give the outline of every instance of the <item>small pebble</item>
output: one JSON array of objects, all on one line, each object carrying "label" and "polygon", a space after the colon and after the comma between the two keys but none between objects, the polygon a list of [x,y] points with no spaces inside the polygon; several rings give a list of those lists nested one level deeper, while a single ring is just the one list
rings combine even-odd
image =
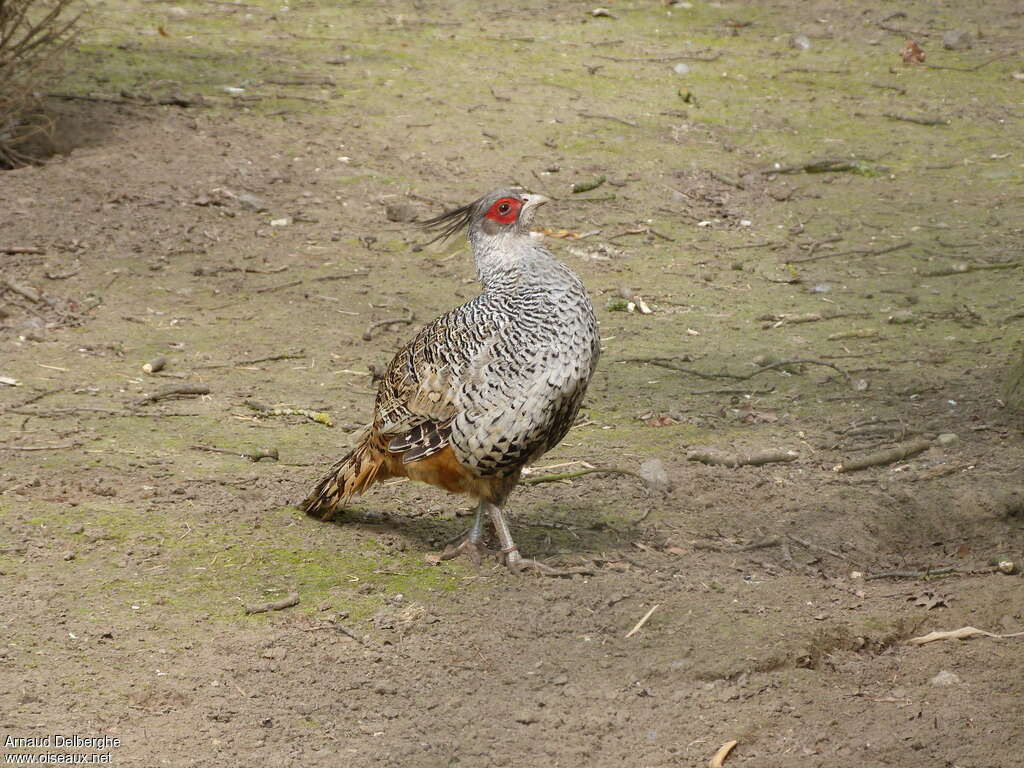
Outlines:
[{"label": "small pebble", "polygon": [[681,62],[674,65],[673,69],[676,74],[683,75],[690,73],[690,67],[686,64]]},{"label": "small pebble", "polygon": [[961,680],[958,675],[947,670],[942,670],[932,678],[929,681],[932,686],[941,687],[946,687],[960,684]]},{"label": "small pebble", "polygon": [[954,443],[959,439],[957,434],[953,433],[945,433],[938,435],[937,440],[938,444],[943,445],[948,445]]},{"label": "small pebble", "polygon": [[811,41],[806,36],[800,35],[792,37],[789,42],[789,47],[794,49],[803,51],[811,49]]},{"label": "small pebble", "polygon": [[237,199],[241,207],[245,209],[258,212],[267,210],[267,207],[263,200],[257,196],[250,193],[241,193],[237,195]]},{"label": "small pebble", "polygon": [[644,461],[640,466],[639,473],[641,477],[653,490],[662,491],[667,491],[670,487],[670,482],[665,468],[661,460],[656,458],[652,458]]}]

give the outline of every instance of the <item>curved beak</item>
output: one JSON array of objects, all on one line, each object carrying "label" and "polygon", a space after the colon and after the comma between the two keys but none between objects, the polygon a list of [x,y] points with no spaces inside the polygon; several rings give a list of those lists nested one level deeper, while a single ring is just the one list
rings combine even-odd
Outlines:
[{"label": "curved beak", "polygon": [[522,194],[521,196],[524,202],[524,210],[531,210],[537,208],[551,200],[547,197],[539,194]]}]

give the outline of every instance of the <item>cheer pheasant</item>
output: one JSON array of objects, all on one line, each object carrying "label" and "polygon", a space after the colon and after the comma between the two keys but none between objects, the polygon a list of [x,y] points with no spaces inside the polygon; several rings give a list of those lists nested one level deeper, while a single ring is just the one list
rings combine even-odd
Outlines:
[{"label": "cheer pheasant", "polygon": [[593,308],[581,280],[529,235],[529,224],[546,198],[514,190],[498,190],[472,203],[425,222],[445,239],[467,228],[482,294],[429,323],[392,359],[378,391],[373,422],[363,432],[353,450],[331,468],[301,505],[310,514],[328,518],[355,494],[363,493],[375,483],[393,477],[407,477],[476,498],[479,503],[474,523],[458,545],[449,546],[441,557],[448,559],[464,552],[478,562],[485,551],[484,524],[490,518],[507,565],[515,570],[528,565],[547,571],[547,566],[520,556],[501,509],[525,467],[560,442],[572,425],[599,358],[598,330]]}]

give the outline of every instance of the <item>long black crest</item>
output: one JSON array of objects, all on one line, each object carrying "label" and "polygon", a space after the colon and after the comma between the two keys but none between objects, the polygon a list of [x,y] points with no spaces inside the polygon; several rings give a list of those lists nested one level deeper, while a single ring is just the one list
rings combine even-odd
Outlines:
[{"label": "long black crest", "polygon": [[438,235],[423,245],[428,245],[438,241],[447,239],[467,228],[480,201],[476,200],[466,205],[422,222],[418,225],[425,230],[440,230]]}]

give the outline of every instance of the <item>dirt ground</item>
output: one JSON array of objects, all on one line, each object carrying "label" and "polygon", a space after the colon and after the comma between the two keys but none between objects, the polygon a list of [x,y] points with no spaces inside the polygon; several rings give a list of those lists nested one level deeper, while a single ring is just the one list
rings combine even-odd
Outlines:
[{"label": "dirt ground", "polygon": [[[612,3],[604,17],[577,3],[140,2],[97,4],[51,106],[58,123],[48,163],[0,174],[0,740],[58,734],[118,738],[109,750],[7,747],[5,754],[109,751],[116,766],[703,766],[726,741],[738,741],[725,766],[1021,767],[1024,636],[908,644],[910,637],[971,626],[1002,636],[1024,631],[1024,418],[1002,407],[999,380],[1021,351],[1024,148],[1023,15],[1016,3]],[[546,243],[588,283],[602,324],[603,358],[579,423],[531,476],[662,462],[670,488],[653,487],[627,474],[598,474],[524,486],[509,500],[514,530],[524,553],[593,572],[554,580],[432,558],[466,523],[469,501],[405,482],[379,487],[332,524],[309,519],[294,506],[372,412],[371,376],[420,324],[477,291],[464,242],[423,248],[414,221],[513,182],[553,197],[536,226],[592,235]],[[708,448],[735,454],[795,451],[797,460],[739,467],[688,460]],[[918,439],[924,449],[904,460],[840,474],[836,465]],[[252,402],[328,413],[334,424],[252,410]],[[248,616],[245,607],[294,594],[298,606]],[[208,393],[141,401],[165,387],[206,386]],[[925,63],[902,62],[907,37],[925,50]],[[280,458],[253,463],[236,454],[273,448]],[[141,366],[162,355],[165,369],[148,375]]]}]

